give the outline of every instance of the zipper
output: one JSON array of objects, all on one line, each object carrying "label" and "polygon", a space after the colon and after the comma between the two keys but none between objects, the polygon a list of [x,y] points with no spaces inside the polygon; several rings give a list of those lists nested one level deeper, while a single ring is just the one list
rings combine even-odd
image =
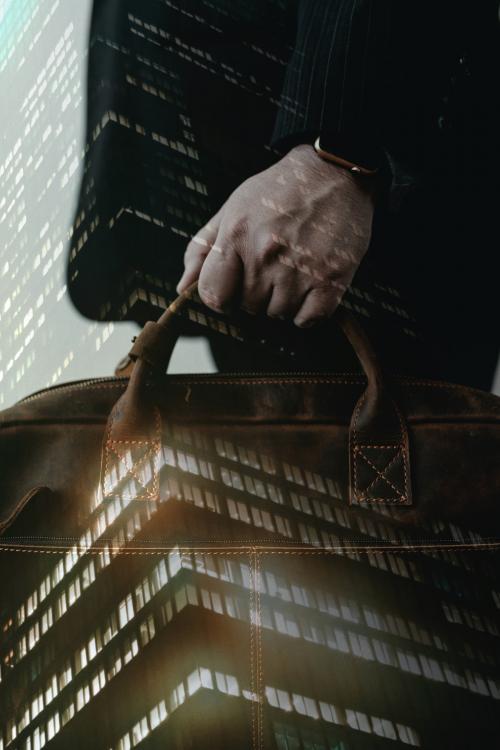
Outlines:
[{"label": "zipper", "polygon": [[[405,544],[382,540],[359,543],[348,540],[340,540],[339,544],[320,546],[302,543],[298,540],[262,539],[222,539],[172,540],[171,542],[158,540],[153,543],[118,544],[114,549],[119,549],[122,554],[149,554],[164,554],[169,550],[178,549],[182,551],[202,551],[227,550],[236,549],[242,552],[249,547],[257,551],[279,554],[281,549],[286,554],[290,552],[322,554],[339,550],[358,552],[382,551],[387,552],[407,551],[416,553],[428,551],[492,551],[500,549],[500,539],[491,537],[479,542],[448,542],[444,540],[419,540]],[[13,551],[48,552],[55,554],[76,546],[80,547],[78,539],[55,537],[10,537],[6,535],[0,539],[0,551]],[[96,554],[109,547],[108,540],[99,540],[98,543],[85,548],[85,554]]]},{"label": "zipper", "polygon": [[[297,378],[312,377],[320,378],[326,382],[333,382],[339,379],[351,379],[353,384],[363,383],[362,375],[355,373],[338,373],[332,374],[308,371],[300,372],[266,372],[237,372],[211,373],[167,375],[171,382],[187,383],[226,379],[257,378],[261,379],[272,378],[281,378],[292,381]],[[79,389],[101,383],[114,383],[118,386],[129,382],[129,377],[107,376],[58,384],[38,391],[18,401],[16,405],[27,403],[56,391]]]},{"label": "zipper", "polygon": [[[385,544],[390,545],[391,549],[413,548],[419,543],[427,544],[431,547],[444,544],[452,547],[495,545],[500,543],[500,536],[485,536],[478,540],[468,540],[458,541],[457,539],[448,537],[440,539],[433,537],[416,538],[405,542],[398,541],[384,537],[373,538],[369,544],[367,539],[359,538],[346,538],[340,541],[348,544],[364,546],[369,549],[379,547]],[[79,543],[81,536],[33,535],[23,535],[21,536],[7,536],[8,542],[17,541],[48,543],[48,542],[65,542],[69,544]],[[233,544],[263,542],[270,542],[288,547],[291,543],[302,548],[308,548],[321,549],[322,547],[304,543],[297,539],[263,539],[254,540],[250,539],[233,540]],[[180,546],[194,542],[209,543],[219,543],[226,540],[208,539],[202,540],[185,539],[174,542]],[[44,487],[36,487],[28,493],[22,500],[23,505],[40,491],[51,491]],[[166,540],[161,539],[153,539],[141,540],[144,546],[155,544],[162,545]],[[101,537],[98,542],[104,544],[113,541],[112,537]]]},{"label": "zipper", "polygon": [[116,382],[117,385],[128,383],[128,378],[122,378],[114,376],[108,376],[106,377],[94,378],[85,380],[81,380],[58,384],[35,392],[24,398],[18,401],[15,405],[23,404],[42,397],[50,393],[61,390],[69,390],[81,388],[96,383],[107,383]]}]

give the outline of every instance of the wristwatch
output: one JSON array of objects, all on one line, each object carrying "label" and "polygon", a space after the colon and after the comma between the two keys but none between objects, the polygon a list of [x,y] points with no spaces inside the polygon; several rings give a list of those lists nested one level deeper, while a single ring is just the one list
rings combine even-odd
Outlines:
[{"label": "wristwatch", "polygon": [[318,136],[314,142],[313,146],[317,154],[324,160],[329,161],[350,171],[354,174],[365,176],[373,176],[378,173],[384,164],[383,153],[381,150],[367,144],[364,144],[345,137],[340,138],[336,137],[334,142],[325,142],[324,136]]}]

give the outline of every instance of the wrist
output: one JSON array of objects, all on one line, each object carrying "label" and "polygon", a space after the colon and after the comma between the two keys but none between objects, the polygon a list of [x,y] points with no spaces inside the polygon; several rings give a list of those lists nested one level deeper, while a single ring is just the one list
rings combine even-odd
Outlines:
[{"label": "wrist", "polygon": [[[356,175],[363,177],[371,177],[377,174],[379,167],[374,157],[371,159],[361,157],[360,159],[356,155],[352,156],[352,151],[347,150],[347,156],[344,149],[340,153],[329,151],[322,146],[319,135],[315,140],[313,146],[315,151],[320,158],[343,168]],[[359,148],[357,153],[359,154]]]},{"label": "wrist", "polygon": [[311,143],[303,143],[295,146],[288,152],[285,158],[302,165],[307,164],[320,178],[344,187],[351,192],[366,195],[375,201],[382,187],[382,181],[378,172],[372,175],[365,175],[354,172],[336,163],[321,158]]},{"label": "wrist", "polygon": [[335,133],[322,133],[314,140],[314,147],[317,154],[322,159],[335,163],[349,171],[358,178],[358,183],[363,186],[372,193],[374,197],[380,198],[389,191],[392,178],[392,172],[385,150],[365,133],[350,135],[340,132]]}]

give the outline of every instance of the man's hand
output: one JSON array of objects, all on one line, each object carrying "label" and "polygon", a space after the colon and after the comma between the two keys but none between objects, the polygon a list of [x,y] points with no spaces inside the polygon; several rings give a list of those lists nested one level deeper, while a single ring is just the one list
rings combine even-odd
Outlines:
[{"label": "man's hand", "polygon": [[231,195],[216,215],[191,240],[185,254],[185,270],[177,288],[180,293],[198,278],[199,294],[206,305],[217,311],[223,311],[237,302],[245,310],[255,314],[265,312],[272,317],[294,319],[295,324],[302,327],[309,326],[332,315],[366,252],[370,239],[374,205],[373,191],[347,170],[322,160],[310,145],[300,145],[293,149],[275,165],[245,181]]}]

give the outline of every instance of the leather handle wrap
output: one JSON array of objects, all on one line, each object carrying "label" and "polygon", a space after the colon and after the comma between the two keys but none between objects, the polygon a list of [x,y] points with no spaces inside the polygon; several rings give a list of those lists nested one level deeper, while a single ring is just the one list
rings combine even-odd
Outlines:
[{"label": "leather handle wrap", "polygon": [[[377,359],[369,340],[358,321],[343,308],[339,308],[333,318],[344,332],[359,360],[367,378],[367,387],[354,408],[349,430],[349,498],[350,504],[373,504],[411,505],[410,451],[407,426],[399,408],[389,393]],[[135,363],[126,392],[117,403],[110,416],[103,455],[103,481],[104,495],[110,495],[106,490],[105,467],[108,463],[109,454],[123,448],[141,452],[143,445],[147,455],[139,459],[143,462],[161,449],[161,417],[146,384],[152,373],[164,374],[179,334],[178,315],[198,290],[195,282],[171,304],[156,323],[149,322],[135,341],[129,356]],[[154,498],[159,486],[154,476],[142,499]]]}]

